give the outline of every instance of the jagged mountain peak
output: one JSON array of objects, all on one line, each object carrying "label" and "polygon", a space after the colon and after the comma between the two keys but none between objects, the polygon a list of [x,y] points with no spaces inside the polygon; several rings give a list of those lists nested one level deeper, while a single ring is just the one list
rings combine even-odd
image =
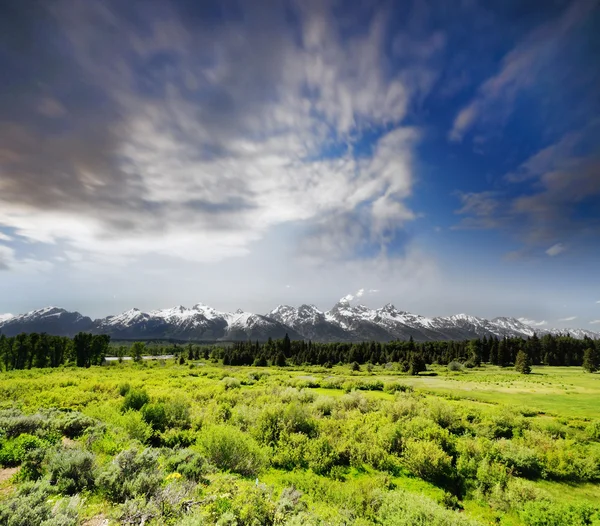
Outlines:
[{"label": "jagged mountain peak", "polygon": [[578,338],[600,338],[600,333],[582,329],[544,329],[527,325],[515,317],[498,317],[491,320],[465,314],[433,318],[398,310],[391,302],[374,310],[360,304],[353,306],[351,297],[344,297],[329,311],[323,312],[310,303],[298,306],[280,305],[264,316],[239,309],[233,313],[221,312],[200,302],[189,309],[183,305],[147,312],[134,307],[122,313],[93,321],[77,312],[71,312],[55,306],[46,307],[15,316],[0,315],[0,329],[3,334],[14,335],[20,332],[43,332],[70,336],[82,331],[108,334],[117,339],[160,339],[169,338],[202,341],[281,338],[287,333],[293,339],[310,339],[316,341],[349,342],[353,341],[407,339],[412,337],[417,341],[452,339],[460,340],[486,336],[493,337],[517,336],[530,338],[534,334],[569,334]]}]

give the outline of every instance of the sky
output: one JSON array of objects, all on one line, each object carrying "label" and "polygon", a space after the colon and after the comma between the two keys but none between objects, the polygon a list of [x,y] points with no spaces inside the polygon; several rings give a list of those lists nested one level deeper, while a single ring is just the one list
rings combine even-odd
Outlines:
[{"label": "sky", "polygon": [[484,317],[513,316],[541,327],[600,329],[600,8],[599,1],[339,1],[335,0],[167,1],[4,0],[0,14],[0,313],[19,313],[53,304],[97,318],[135,307],[146,310],[203,302],[221,310],[269,311],[279,304],[312,303],[325,310],[348,293],[371,308],[392,302],[397,308],[429,316],[465,313]]}]

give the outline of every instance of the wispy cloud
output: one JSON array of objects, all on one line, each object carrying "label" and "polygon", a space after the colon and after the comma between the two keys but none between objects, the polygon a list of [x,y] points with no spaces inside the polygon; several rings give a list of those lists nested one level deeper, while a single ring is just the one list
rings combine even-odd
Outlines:
[{"label": "wispy cloud", "polygon": [[578,318],[576,317],[578,316],[569,316],[571,317],[567,317],[558,319],[558,321],[563,322],[567,322],[572,321]]},{"label": "wispy cloud", "polygon": [[546,252],[547,255],[553,257],[558,255],[565,251],[566,247],[561,243],[557,243],[547,249]]},{"label": "wispy cloud", "polygon": [[562,39],[588,17],[596,6],[595,0],[582,0],[571,3],[560,17],[542,25],[534,30],[503,58],[499,71],[480,86],[474,99],[458,112],[448,136],[451,141],[460,141],[464,136],[477,122],[485,117],[489,121],[493,114],[500,121],[512,112],[515,100],[520,91],[532,87],[535,81],[546,68],[553,63],[553,58],[557,50],[561,48]]},{"label": "wispy cloud", "polygon": [[596,320],[590,321],[590,324],[600,324],[600,319],[598,320]]},{"label": "wispy cloud", "polygon": [[588,138],[599,132],[599,122],[594,122],[578,133],[569,133],[553,144],[540,150],[528,158],[515,170],[505,175],[502,182],[505,186],[500,190],[458,194],[462,206],[455,212],[465,217],[453,228],[477,228],[506,230],[519,239],[526,246],[510,254],[511,260],[523,256],[530,257],[544,253],[552,258],[562,253],[568,248],[560,239],[569,239],[569,245],[577,243],[580,236],[595,232],[600,233],[600,224],[593,219],[582,220],[575,212],[579,204],[600,195],[600,158]]},{"label": "wispy cloud", "polygon": [[530,319],[523,317],[519,318],[518,317],[518,321],[527,325],[534,326],[542,326],[547,325],[547,321],[546,320],[538,321]]},{"label": "wispy cloud", "polygon": [[[168,2],[157,11],[141,11],[133,17],[116,3],[86,3],[56,2],[40,8],[39,17],[50,20],[57,33],[47,46],[31,46],[27,60],[40,66],[32,73],[31,86],[44,85],[44,94],[32,89],[19,95],[18,103],[37,112],[18,122],[4,122],[0,131],[3,159],[10,161],[0,191],[0,225],[7,225],[28,241],[69,244],[73,249],[116,260],[152,253],[199,261],[210,261],[247,254],[250,245],[276,226],[302,224],[306,233],[302,251],[318,257],[352,257],[357,249],[382,250],[416,215],[407,204],[414,184],[412,152],[419,135],[417,130],[401,127],[410,103],[426,89],[415,69],[392,69],[385,49],[391,33],[385,13],[376,9],[347,11],[344,24],[358,24],[363,30],[344,35],[329,3],[293,3],[298,27],[289,28],[289,12],[266,1],[242,8],[244,15],[213,24],[199,20],[197,28]],[[370,155],[354,156],[353,148],[366,130],[384,130]],[[419,52],[431,56],[445,45],[440,35]],[[47,135],[47,118],[64,128],[64,134]],[[60,52],[50,53],[57,68],[47,65],[46,50],[60,45]],[[62,97],[67,76],[77,97]],[[69,73],[64,79],[54,75],[56,68]],[[0,104],[14,106],[15,100],[1,99]]]}]

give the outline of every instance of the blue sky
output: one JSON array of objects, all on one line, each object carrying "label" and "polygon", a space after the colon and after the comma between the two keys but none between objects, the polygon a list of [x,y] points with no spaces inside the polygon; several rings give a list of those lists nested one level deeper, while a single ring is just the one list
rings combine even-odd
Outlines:
[{"label": "blue sky", "polygon": [[314,303],[326,310],[340,297],[364,288],[361,302],[374,307],[391,301],[399,308],[431,316],[463,312],[488,317],[511,315],[548,327],[600,328],[600,16],[598,1],[517,2],[339,1],[168,2],[64,1],[26,3],[10,0],[0,7],[0,67],[6,80],[0,89],[0,312],[19,313],[52,303],[99,317],[135,306],[144,309],[203,302],[218,308],[265,312],[279,304]]}]

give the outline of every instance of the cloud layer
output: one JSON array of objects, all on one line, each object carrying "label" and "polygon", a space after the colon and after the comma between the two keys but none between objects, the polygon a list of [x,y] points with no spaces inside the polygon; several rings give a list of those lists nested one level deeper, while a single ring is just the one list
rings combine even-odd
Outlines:
[{"label": "cloud layer", "polygon": [[[241,7],[241,17],[219,18],[191,26],[183,13],[162,3],[159,12],[146,17],[144,6],[133,2],[130,13],[120,2],[86,3],[60,2],[37,7],[53,32],[52,64],[76,80],[73,85],[43,66],[47,51],[33,49],[25,59],[39,66],[37,86],[18,96],[20,100],[2,99],[3,107],[17,102],[30,108],[26,120],[5,118],[1,127],[0,223],[27,241],[65,244],[69,249],[116,260],[155,252],[203,262],[241,255],[272,226],[301,223],[302,252],[317,257],[351,257],[357,249],[381,251],[403,225],[416,217],[406,202],[413,189],[412,151],[419,135],[416,129],[400,126],[419,84],[409,70],[390,70],[384,48],[389,27],[383,12],[367,11],[367,29],[342,40],[340,24],[333,18],[332,7],[325,2],[294,4],[292,14],[298,23],[290,29],[284,4],[265,2]],[[358,154],[354,149],[365,132],[378,134],[371,152]],[[352,16],[365,16],[365,12],[348,13],[347,25],[358,22]]]}]

